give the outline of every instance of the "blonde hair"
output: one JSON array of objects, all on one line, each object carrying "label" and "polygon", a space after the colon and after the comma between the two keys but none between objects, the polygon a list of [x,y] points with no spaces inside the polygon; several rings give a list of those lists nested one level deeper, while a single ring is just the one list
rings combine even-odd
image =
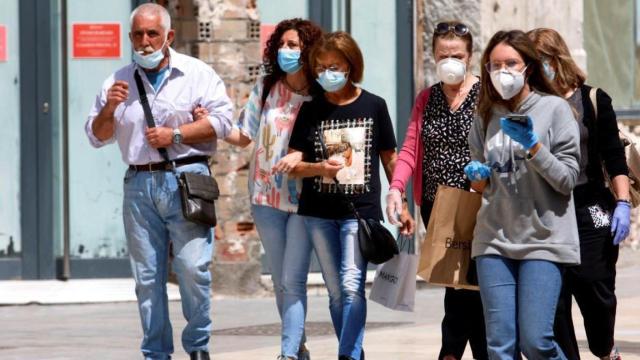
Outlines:
[{"label": "blonde hair", "polygon": [[560,94],[564,94],[583,85],[586,79],[586,75],[577,65],[573,59],[565,42],[559,33],[553,29],[545,28],[537,28],[526,33],[533,43],[540,55],[549,58],[551,64],[556,70],[556,78],[551,82]]}]

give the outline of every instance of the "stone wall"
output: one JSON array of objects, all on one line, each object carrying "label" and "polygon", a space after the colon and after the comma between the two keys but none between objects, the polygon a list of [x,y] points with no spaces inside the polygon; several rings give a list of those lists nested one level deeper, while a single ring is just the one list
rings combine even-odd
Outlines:
[{"label": "stone wall", "polygon": [[423,15],[419,17],[423,23],[424,31],[422,35],[424,46],[420,49],[421,53],[425,85],[436,82],[435,69],[435,64],[433,60],[431,43],[433,30],[436,24],[442,21],[453,20],[459,20],[469,26],[474,40],[474,51],[472,59],[473,73],[479,74],[479,63],[484,47],[494,33],[500,30],[520,29],[526,31],[538,27],[548,27],[556,29],[562,34],[578,64],[586,70],[586,55],[583,45],[583,36],[582,29],[583,9],[581,1],[568,1],[546,0],[533,1],[521,0],[419,0]]},{"label": "stone wall", "polygon": [[[176,31],[176,42],[173,47],[179,51],[196,57],[211,65],[225,83],[229,97],[234,105],[233,122],[237,119],[259,74],[261,60],[259,36],[260,32],[260,24],[258,20],[255,0],[169,0],[167,5],[172,15],[173,27]],[[221,195],[216,205],[218,224],[215,230],[215,253],[211,269],[213,277],[214,294],[250,295],[264,291],[260,283],[261,267],[261,245],[250,214],[250,206],[248,192],[248,166],[251,149],[242,149],[231,146],[222,141],[218,141],[218,149],[212,160],[211,169],[220,187]]]}]

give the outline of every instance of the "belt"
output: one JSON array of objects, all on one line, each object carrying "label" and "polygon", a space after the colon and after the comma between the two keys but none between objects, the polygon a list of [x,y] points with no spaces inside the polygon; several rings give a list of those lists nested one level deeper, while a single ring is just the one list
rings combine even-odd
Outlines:
[{"label": "belt", "polygon": [[[142,171],[172,171],[172,163],[164,161],[159,163],[152,163],[141,165],[129,165],[129,170]],[[193,156],[191,157],[181,158],[173,161],[176,167],[183,165],[185,165],[202,162],[208,163],[209,156]]]}]

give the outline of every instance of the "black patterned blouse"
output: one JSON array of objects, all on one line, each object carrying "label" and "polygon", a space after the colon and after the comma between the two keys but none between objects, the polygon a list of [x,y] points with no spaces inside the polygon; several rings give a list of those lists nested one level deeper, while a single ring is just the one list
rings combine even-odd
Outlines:
[{"label": "black patterned blouse", "polygon": [[464,167],[470,160],[470,153],[468,143],[468,136],[475,114],[480,85],[480,81],[474,84],[461,105],[455,112],[451,111],[440,82],[432,86],[431,92],[423,116],[422,132],[421,136],[424,146],[424,155],[422,165],[423,178],[422,191],[423,203],[434,201],[437,188],[439,184],[468,189],[469,185],[463,171]]}]

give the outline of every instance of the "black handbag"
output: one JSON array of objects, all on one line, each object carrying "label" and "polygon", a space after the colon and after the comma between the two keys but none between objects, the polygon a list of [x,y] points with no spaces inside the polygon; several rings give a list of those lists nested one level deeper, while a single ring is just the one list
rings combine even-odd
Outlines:
[{"label": "black handbag", "polygon": [[390,233],[388,229],[377,220],[358,218],[358,241],[361,253],[365,259],[376,265],[381,264],[391,259],[395,255],[399,254],[399,250],[394,236]]},{"label": "black handbag", "polygon": [[194,173],[182,172],[179,177],[179,188],[181,195],[181,201],[183,216],[188,220],[205,225],[216,226],[217,222],[215,207],[215,201],[219,196],[219,189],[217,183],[213,177]]},{"label": "black handbag", "polygon": [[[373,219],[366,219],[361,217],[352,201],[348,198],[341,188],[338,180],[334,176],[333,180],[336,185],[338,193],[342,194],[346,201],[351,211],[357,220],[358,224],[358,244],[363,257],[368,261],[376,265],[381,264],[391,259],[395,255],[399,254],[399,250],[395,238],[387,228],[377,220]],[[322,147],[323,155],[327,153],[325,144],[321,134],[318,137]]]},{"label": "black handbag", "polygon": [[[172,165],[172,172],[176,175],[181,196],[181,205],[184,218],[190,221],[204,225],[214,227],[217,223],[215,208],[215,201],[219,196],[219,190],[217,182],[213,176],[194,173],[185,172],[177,174],[174,162],[169,159],[166,148],[159,148],[158,150],[166,162]],[[152,115],[142,80],[136,69],[134,76],[138,90],[141,104],[144,112],[146,121],[149,128],[155,127],[155,122]]]}]

